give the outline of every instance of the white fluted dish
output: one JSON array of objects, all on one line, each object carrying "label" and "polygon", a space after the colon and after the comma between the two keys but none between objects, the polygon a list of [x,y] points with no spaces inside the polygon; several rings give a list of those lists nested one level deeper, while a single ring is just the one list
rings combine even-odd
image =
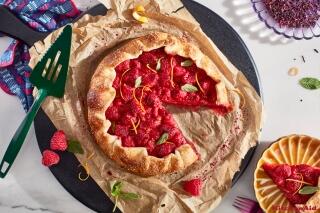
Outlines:
[{"label": "white fluted dish", "polygon": [[270,146],[269,148],[265,150],[257,164],[257,166],[254,175],[254,184],[255,194],[258,201],[262,209],[267,213],[272,212],[280,212],[275,210],[271,208],[275,205],[280,206],[284,208],[280,213],[293,213],[292,209],[293,207],[286,198],[283,194],[273,182],[271,178],[267,175],[262,167],[263,163],[278,164],[282,164],[295,165],[304,164],[309,165],[313,167],[320,167],[320,140],[313,138],[309,136],[301,135],[292,135],[285,137],[281,138]]}]

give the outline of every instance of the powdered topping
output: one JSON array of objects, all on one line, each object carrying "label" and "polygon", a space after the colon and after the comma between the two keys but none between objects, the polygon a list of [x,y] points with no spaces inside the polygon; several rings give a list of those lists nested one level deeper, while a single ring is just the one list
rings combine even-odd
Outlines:
[{"label": "powdered topping", "polygon": [[[149,52],[142,53],[138,58],[125,61],[120,64],[115,68],[116,76],[112,86],[116,89],[116,96],[113,102],[106,111],[106,118],[111,121],[112,125],[108,132],[119,137],[124,147],[146,147],[149,154],[158,157],[163,157],[171,153],[180,146],[189,142],[184,137],[178,128],[171,114],[165,109],[164,104],[170,104],[187,107],[191,107],[195,109],[201,106],[210,108],[222,115],[232,110],[230,108],[216,105],[216,101],[217,97],[215,88],[216,82],[206,74],[203,70],[198,68],[192,60],[176,55],[170,55],[165,53],[164,48],[160,48]],[[157,142],[164,133],[168,133],[168,138],[162,143],[158,144]]]}]

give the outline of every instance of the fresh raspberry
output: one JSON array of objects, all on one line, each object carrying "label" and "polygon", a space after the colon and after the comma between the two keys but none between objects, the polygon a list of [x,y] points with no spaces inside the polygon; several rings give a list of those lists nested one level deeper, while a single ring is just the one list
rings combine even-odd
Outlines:
[{"label": "fresh raspberry", "polygon": [[105,115],[107,119],[118,120],[120,116],[119,112],[118,107],[113,104],[105,111]]},{"label": "fresh raspberry", "polygon": [[139,58],[143,65],[144,64],[151,64],[151,65],[156,63],[157,59],[155,55],[151,53],[147,52],[144,52],[146,53],[140,55]]},{"label": "fresh raspberry", "polygon": [[183,83],[194,84],[196,81],[194,74],[193,75],[189,73],[187,73],[181,77],[182,84]]},{"label": "fresh raspberry", "polygon": [[165,142],[167,143],[160,144],[162,145],[157,145],[153,151],[154,151],[154,155],[161,158],[166,156],[173,152],[176,146],[174,145],[176,144]]},{"label": "fresh raspberry", "polygon": [[116,125],[115,128],[115,135],[122,137],[127,137],[129,133],[129,129],[128,126],[120,125]]},{"label": "fresh raspberry", "polygon": [[184,68],[179,66],[175,66],[177,67],[174,67],[174,75],[178,77],[184,76],[187,72],[188,71]]},{"label": "fresh raspberry", "polygon": [[201,192],[202,185],[203,183],[201,179],[197,178],[187,181],[183,182],[183,189],[187,192],[191,194],[193,196],[199,196]]},{"label": "fresh raspberry", "polygon": [[52,137],[50,143],[50,147],[52,150],[56,150],[65,151],[67,149],[68,145],[66,136],[64,132],[65,131],[60,130],[58,131],[56,131]]},{"label": "fresh raspberry", "polygon": [[42,160],[42,164],[45,166],[49,167],[56,164],[60,161],[60,158],[58,154],[50,150],[45,150],[43,153]]}]

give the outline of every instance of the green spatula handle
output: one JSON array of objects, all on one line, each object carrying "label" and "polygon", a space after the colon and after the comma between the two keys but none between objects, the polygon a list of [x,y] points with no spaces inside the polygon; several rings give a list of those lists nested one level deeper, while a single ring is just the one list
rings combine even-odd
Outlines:
[{"label": "green spatula handle", "polygon": [[5,177],[12,165],[22,146],[23,142],[24,142],[32,123],[42,103],[47,96],[47,91],[45,90],[40,89],[36,98],[31,108],[24,119],[15,133],[7,149],[0,165],[0,177],[3,178]]}]

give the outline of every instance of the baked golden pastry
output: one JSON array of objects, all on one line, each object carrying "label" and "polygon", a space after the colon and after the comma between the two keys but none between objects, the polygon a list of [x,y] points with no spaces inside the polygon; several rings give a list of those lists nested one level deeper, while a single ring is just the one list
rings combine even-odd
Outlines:
[{"label": "baked golden pastry", "polygon": [[183,107],[189,107],[196,111],[199,107],[211,108],[213,112],[222,116],[231,111],[233,107],[229,99],[226,88],[220,73],[214,63],[196,47],[180,38],[164,33],[157,32],[130,41],[104,58],[99,65],[92,78],[87,98],[88,106],[88,118],[89,124],[98,144],[107,155],[121,166],[134,173],[144,176],[150,176],[172,172],[184,169],[192,164],[199,158],[192,142],[186,140],[171,116],[164,106],[168,104]]},{"label": "baked golden pastry", "polygon": [[280,139],[269,147],[263,154],[257,165],[254,177],[254,188],[257,199],[262,209],[267,213],[280,212],[298,212],[305,208],[313,209],[316,207],[308,205],[319,199],[319,194],[314,192],[306,193],[308,194],[303,193],[303,189],[310,187],[317,187],[320,174],[320,140],[308,136],[300,135],[292,135]]}]

